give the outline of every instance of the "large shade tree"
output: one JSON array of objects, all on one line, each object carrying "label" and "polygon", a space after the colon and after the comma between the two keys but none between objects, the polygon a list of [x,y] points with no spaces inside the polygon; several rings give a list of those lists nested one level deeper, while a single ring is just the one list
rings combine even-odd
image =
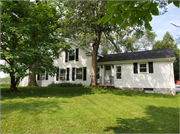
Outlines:
[{"label": "large shade tree", "polygon": [[[44,69],[50,76],[54,75],[56,71],[56,67],[53,65],[54,59],[59,57],[60,51],[66,51],[69,47],[61,37],[55,32],[61,26],[59,22],[59,18],[61,14],[57,12],[56,8],[53,4],[49,4],[39,3],[37,7],[34,2],[24,1],[7,1],[5,2],[1,2],[1,49],[0,54],[1,52],[1,58],[6,61],[5,65],[1,65],[1,70],[6,73],[9,73],[11,78],[11,85],[9,91],[14,92],[12,91],[17,91],[17,84],[19,80],[30,74],[28,72],[33,72],[37,74],[41,73]],[[44,66],[42,67],[33,67],[34,63],[38,63]]]},{"label": "large shade tree", "polygon": [[[107,18],[103,19],[105,15],[111,11],[106,7],[108,6],[110,1],[109,2],[105,1],[66,1],[63,6],[67,9],[66,10],[65,15],[63,19],[64,21],[64,26],[66,30],[64,30],[64,36],[68,37],[69,41],[70,40],[74,39],[76,41],[80,36],[90,44],[82,44],[83,46],[91,44],[92,48],[92,54],[91,75],[91,82],[90,86],[96,86],[96,74],[97,58],[99,47],[99,46],[104,44],[101,41],[102,33],[104,38],[108,39],[111,44],[112,44],[116,51],[116,52],[120,53],[120,51],[119,47],[114,40],[113,33],[121,33],[126,32],[126,28],[130,27],[135,28],[135,29],[131,31],[135,31],[144,25],[138,22],[139,19],[144,19],[142,18],[146,16],[141,16],[142,8],[144,9],[144,12],[146,12],[150,18],[148,18],[147,22],[149,22],[152,18],[151,9],[151,4],[148,3],[150,2],[132,2],[134,1],[129,2],[125,1],[119,3],[122,5],[122,6],[120,10],[127,10],[131,13],[134,12],[134,8],[138,7],[136,13],[137,15],[133,16],[133,21],[132,25],[128,24],[124,25],[123,21],[122,21],[117,18],[115,19],[117,19],[119,23],[117,24],[114,22],[108,22]],[[157,10],[156,11],[156,14],[158,14],[158,9],[157,7],[158,3],[153,3],[153,9]],[[101,23],[100,19],[102,19],[106,21],[106,23]],[[144,27],[149,28],[149,27],[148,23]],[[128,19],[132,19],[132,18],[129,17]],[[88,37],[88,39],[86,38],[84,37]]]}]

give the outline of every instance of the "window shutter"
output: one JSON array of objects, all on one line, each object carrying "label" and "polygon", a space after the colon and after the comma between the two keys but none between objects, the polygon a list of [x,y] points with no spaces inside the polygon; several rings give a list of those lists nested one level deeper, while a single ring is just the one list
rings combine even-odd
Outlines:
[{"label": "window shutter", "polygon": [[86,67],[83,67],[83,80],[86,81]]},{"label": "window shutter", "polygon": [[76,61],[78,61],[78,57],[79,53],[78,48],[76,48]]},{"label": "window shutter", "polygon": [[69,81],[69,68],[67,68],[67,75],[66,80]]},{"label": "window shutter", "polygon": [[149,73],[153,73],[153,62],[148,62],[149,66]]},{"label": "window shutter", "polygon": [[133,63],[134,69],[134,73],[138,73],[138,68],[137,63]]},{"label": "window shutter", "polygon": [[72,68],[72,81],[75,81],[75,68]]},{"label": "window shutter", "polygon": [[59,68],[57,68],[56,79],[57,82],[59,79]]},{"label": "window shutter", "polygon": [[46,80],[48,80],[48,73],[46,73]]},{"label": "window shutter", "polygon": [[69,61],[68,60],[68,52],[65,52],[65,62]]},{"label": "window shutter", "polygon": [[40,80],[40,74],[37,75],[37,80]]}]

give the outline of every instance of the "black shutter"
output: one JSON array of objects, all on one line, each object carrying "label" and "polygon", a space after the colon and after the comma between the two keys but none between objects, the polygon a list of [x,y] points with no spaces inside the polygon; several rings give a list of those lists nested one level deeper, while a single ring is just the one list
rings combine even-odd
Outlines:
[{"label": "black shutter", "polygon": [[83,67],[83,80],[86,81],[86,67]]},{"label": "black shutter", "polygon": [[46,73],[46,80],[48,80],[48,73]]},{"label": "black shutter", "polygon": [[56,79],[57,82],[59,79],[59,68],[57,68]]},{"label": "black shutter", "polygon": [[65,52],[65,62],[69,61],[68,60],[68,52]]},{"label": "black shutter", "polygon": [[40,74],[37,75],[37,80],[40,80]]},{"label": "black shutter", "polygon": [[78,61],[78,57],[79,53],[78,48],[76,48],[76,61]]},{"label": "black shutter", "polygon": [[153,62],[149,62],[148,65],[149,63],[149,73],[153,73]]},{"label": "black shutter", "polygon": [[72,68],[72,81],[75,81],[75,68]]},{"label": "black shutter", "polygon": [[134,73],[138,73],[138,68],[137,63],[133,63],[134,69]]},{"label": "black shutter", "polygon": [[69,81],[69,68],[67,68],[67,75],[66,80]]}]

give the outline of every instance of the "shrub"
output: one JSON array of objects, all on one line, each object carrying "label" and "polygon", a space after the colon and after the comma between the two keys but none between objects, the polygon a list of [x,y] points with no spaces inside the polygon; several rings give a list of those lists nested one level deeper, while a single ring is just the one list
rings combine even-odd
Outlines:
[{"label": "shrub", "polygon": [[51,84],[50,84],[46,87],[82,87],[83,86],[80,82],[79,84],[75,83],[53,83]]}]

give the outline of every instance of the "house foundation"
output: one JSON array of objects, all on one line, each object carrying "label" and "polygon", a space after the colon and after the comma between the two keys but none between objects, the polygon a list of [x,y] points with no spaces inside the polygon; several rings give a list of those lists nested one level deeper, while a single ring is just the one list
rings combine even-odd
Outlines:
[{"label": "house foundation", "polygon": [[122,88],[116,87],[117,88],[124,90],[138,92],[154,93],[165,94],[175,95],[176,93],[175,88],[152,88],[152,90],[146,90],[146,88],[134,88],[120,87]]}]

